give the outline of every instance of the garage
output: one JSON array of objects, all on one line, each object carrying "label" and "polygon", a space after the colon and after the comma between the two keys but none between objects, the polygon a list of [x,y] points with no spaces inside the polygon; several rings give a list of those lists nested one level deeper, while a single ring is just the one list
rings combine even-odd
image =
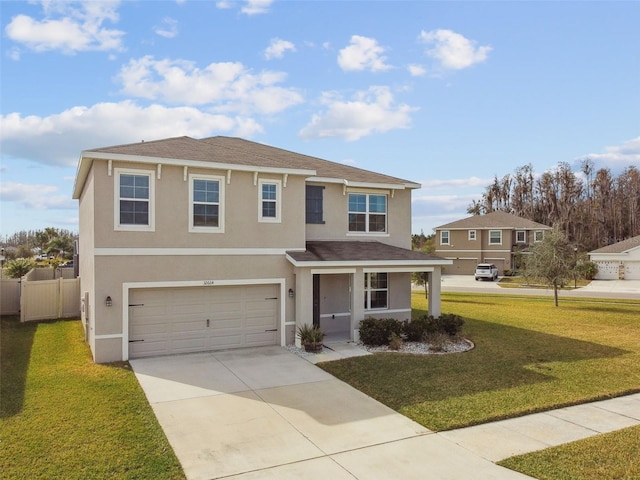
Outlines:
[{"label": "garage", "polygon": [[617,280],[619,277],[619,269],[620,261],[595,261],[598,269],[597,273],[595,278],[599,280]]},{"label": "garage", "polygon": [[640,280],[640,261],[636,262],[627,261],[624,264],[625,273],[624,271],[624,280]]},{"label": "garage", "polygon": [[129,294],[129,358],[136,358],[152,356],[278,344],[279,285],[245,285],[198,287],[156,288],[132,289]]}]

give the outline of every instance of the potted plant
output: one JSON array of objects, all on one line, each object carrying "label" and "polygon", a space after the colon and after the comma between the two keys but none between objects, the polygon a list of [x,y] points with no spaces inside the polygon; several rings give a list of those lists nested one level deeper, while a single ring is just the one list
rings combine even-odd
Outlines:
[{"label": "potted plant", "polygon": [[304,324],[298,327],[298,332],[297,332],[302,344],[307,352],[317,353],[322,351],[322,344],[325,334],[318,327],[307,324]]}]

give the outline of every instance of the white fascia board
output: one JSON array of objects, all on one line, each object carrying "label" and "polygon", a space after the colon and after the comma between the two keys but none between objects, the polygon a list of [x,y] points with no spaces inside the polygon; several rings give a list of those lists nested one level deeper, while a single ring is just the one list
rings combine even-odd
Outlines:
[{"label": "white fascia board", "polygon": [[324,177],[317,177],[314,176],[306,178],[306,182],[339,184],[347,187],[377,189],[399,190],[421,188],[421,185],[416,183],[404,183],[394,184],[384,183],[362,182],[355,182],[340,178]]},{"label": "white fascia board", "polygon": [[96,248],[93,253],[94,256],[244,256],[267,255],[275,255],[280,256],[285,255],[287,251],[305,251],[305,248],[205,248]]},{"label": "white fascia board", "polygon": [[418,268],[452,265],[453,261],[448,259],[436,260],[415,261],[409,260],[396,261],[392,260],[354,261],[315,261],[311,262],[301,261],[299,262],[287,255],[287,260],[297,267],[312,268],[340,268],[359,267],[376,268],[380,267],[391,268],[395,267],[414,268]]},{"label": "white fascia board", "polygon": [[[372,267],[370,268],[363,268],[363,273],[412,273],[418,271],[416,268],[406,267]],[[420,267],[419,270],[421,272],[433,272],[436,267],[431,266],[429,267]]]},{"label": "white fascia board", "polygon": [[306,169],[299,169],[275,167],[256,166],[239,164],[233,164],[173,158],[151,157],[101,152],[82,151],[82,157],[85,158],[120,161],[136,163],[146,163],[193,167],[210,169],[240,171],[267,173],[289,174],[306,176],[315,174],[316,170]]}]

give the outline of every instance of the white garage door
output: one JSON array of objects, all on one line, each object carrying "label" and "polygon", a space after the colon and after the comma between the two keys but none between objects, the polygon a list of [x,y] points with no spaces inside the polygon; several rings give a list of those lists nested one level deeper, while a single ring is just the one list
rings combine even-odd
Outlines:
[{"label": "white garage door", "polygon": [[141,289],[130,290],[129,303],[129,358],[255,346],[273,345],[278,343],[277,323],[279,302],[279,285],[244,285],[240,286],[229,286]]},{"label": "white garage door", "polygon": [[625,272],[624,276],[625,280],[640,280],[640,262],[625,262],[624,269],[625,267]]},{"label": "white garage door", "polygon": [[615,261],[595,261],[598,268],[598,271],[595,278],[599,280],[609,280],[613,279],[617,280],[619,277],[619,262]]}]

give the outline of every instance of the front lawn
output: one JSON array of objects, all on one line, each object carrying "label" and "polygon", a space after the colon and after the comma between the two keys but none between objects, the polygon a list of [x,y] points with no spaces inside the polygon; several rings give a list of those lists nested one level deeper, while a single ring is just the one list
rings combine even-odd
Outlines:
[{"label": "front lawn", "polygon": [[0,448],[0,477],[10,479],[185,479],[183,471],[127,363],[100,366],[93,363],[88,347],[83,340],[83,330],[79,320],[21,324],[16,317],[2,317],[1,321]]},{"label": "front lawn", "polygon": [[[557,308],[549,298],[447,293],[442,294],[442,312],[459,314],[465,318],[464,334],[476,344],[475,350],[459,354],[419,356],[407,354],[389,353],[358,357],[320,364],[327,371],[387,405],[432,430],[446,430],[640,391],[640,322],[638,301],[563,299]],[[426,303],[423,292],[413,292],[414,317],[425,313]]]}]

